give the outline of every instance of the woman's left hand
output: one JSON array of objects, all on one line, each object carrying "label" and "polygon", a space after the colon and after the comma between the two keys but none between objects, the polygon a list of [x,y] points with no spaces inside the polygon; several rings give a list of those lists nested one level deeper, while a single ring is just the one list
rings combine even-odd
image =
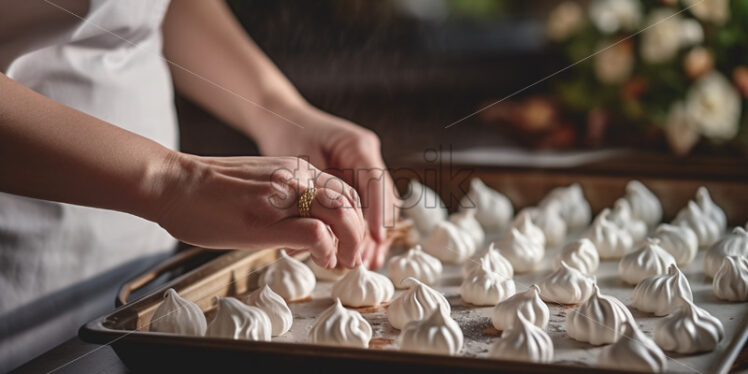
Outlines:
[{"label": "woman's left hand", "polygon": [[375,269],[382,266],[391,243],[387,239],[387,227],[392,227],[398,216],[398,196],[392,179],[381,156],[379,137],[375,133],[345,120],[321,111],[305,103],[283,107],[272,106],[274,114],[268,111],[260,117],[264,123],[259,126],[268,130],[254,136],[262,154],[268,156],[289,156],[308,157],[311,164],[328,173],[339,177],[356,189],[360,196],[364,215],[367,221],[369,230],[367,239],[362,244],[362,259],[370,268]]}]

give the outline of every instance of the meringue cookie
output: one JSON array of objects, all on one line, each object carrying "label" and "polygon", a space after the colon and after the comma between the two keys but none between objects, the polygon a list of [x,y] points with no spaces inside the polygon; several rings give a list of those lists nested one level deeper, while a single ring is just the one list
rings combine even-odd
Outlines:
[{"label": "meringue cookie", "polygon": [[206,330],[205,336],[210,337],[251,340],[256,341],[269,341],[271,337],[272,326],[269,317],[262,309],[255,307],[246,305],[240,301],[232,297],[223,298],[217,297],[218,308],[215,317]]},{"label": "meringue cookie", "polygon": [[546,250],[536,242],[524,235],[513,227],[509,233],[498,245],[500,253],[512,264],[514,271],[520,273],[533,271],[541,262]]},{"label": "meringue cookie", "polygon": [[553,201],[558,201],[560,208],[560,214],[566,223],[569,230],[575,230],[583,228],[590,222],[591,216],[591,209],[589,204],[584,196],[581,186],[575,183],[567,187],[559,187],[554,189],[540,202],[540,206],[545,206],[549,204]]},{"label": "meringue cookie", "polygon": [[704,273],[710,277],[714,277],[721,264],[725,256],[739,256],[748,257],[748,233],[741,227],[735,227],[731,233],[725,236],[717,242],[705,253],[703,262],[704,264]]},{"label": "meringue cookie", "polygon": [[610,213],[608,218],[619,227],[629,233],[635,243],[642,241],[647,236],[648,228],[646,223],[634,217],[631,212],[631,208],[627,200],[623,199],[618,199],[614,204],[614,206]]},{"label": "meringue cookie", "polygon": [[475,305],[494,305],[515,293],[515,285],[513,279],[504,277],[502,274],[491,272],[488,259],[484,257],[479,259],[480,265],[464,278],[461,287],[461,298],[466,302]]},{"label": "meringue cookie", "polygon": [[643,184],[637,180],[633,180],[627,184],[625,198],[631,207],[632,216],[646,223],[649,227],[653,227],[661,221],[662,217],[662,207],[658,198]]},{"label": "meringue cookie", "polygon": [[401,282],[408,277],[412,277],[427,284],[434,284],[439,278],[443,268],[441,262],[436,258],[422,251],[421,245],[418,245],[401,255],[392,257],[388,262],[387,267],[388,274],[396,288],[405,288],[408,286]]},{"label": "meringue cookie", "polygon": [[661,349],[637,327],[633,319],[622,322],[624,325],[624,331],[622,337],[613,344],[604,348],[598,358],[598,365],[604,367],[620,370],[625,370],[655,372],[663,372],[667,370],[667,359]]},{"label": "meringue cookie", "polygon": [[658,316],[663,316],[668,314],[683,304],[683,300],[693,301],[692,292],[688,281],[681,271],[673,264],[668,269],[667,274],[652,276],[641,281],[634,289],[633,296],[632,307],[645,312],[650,312]]},{"label": "meringue cookie", "polygon": [[595,219],[592,225],[583,236],[588,238],[595,246],[601,259],[618,259],[630,251],[633,244],[633,240],[630,234],[626,231],[620,228],[614,223],[607,218],[610,213],[610,209],[604,209]]},{"label": "meringue cookie", "polygon": [[560,269],[562,260],[564,262],[569,266],[578,270],[586,274],[592,274],[599,268],[599,256],[594,244],[588,238],[583,238],[572,242],[563,247],[556,258],[554,264],[554,270]]},{"label": "meringue cookie", "polygon": [[342,279],[332,285],[331,296],[340,300],[344,305],[352,307],[375,306],[391,299],[394,293],[394,287],[391,281],[385,276],[375,272],[367,270],[363,264],[347,273]]},{"label": "meringue cookie", "polygon": [[409,192],[404,198],[402,204],[402,213],[405,217],[413,220],[416,230],[423,236],[428,236],[438,223],[447,219],[447,210],[444,203],[436,192],[423,184],[412,178],[409,184]]},{"label": "meringue cookie", "polygon": [[448,221],[444,221],[437,224],[431,234],[423,244],[424,251],[436,257],[440,260],[447,263],[458,263],[463,261],[473,254],[475,250],[474,244],[461,229]]},{"label": "meringue cookie", "polygon": [[155,332],[173,333],[182,335],[203,336],[207,328],[207,324],[205,316],[198,305],[178,295],[174,289],[170,288],[164,292],[164,300],[155,311],[153,315],[149,326],[149,330]]},{"label": "meringue cookie", "polygon": [[568,335],[573,339],[595,345],[608,344],[616,342],[623,334],[624,321],[628,320],[633,321],[634,319],[627,307],[616,298],[612,296],[602,295],[597,285],[595,283],[593,294],[582,304],[577,308],[570,311],[567,315],[565,327]]},{"label": "meringue cookie", "polygon": [[305,263],[312,271],[318,281],[322,281],[331,282],[336,281],[343,277],[349,270],[345,268],[338,268],[328,269],[317,265],[314,261],[310,260]]},{"label": "meringue cookie", "polygon": [[498,273],[507,278],[512,278],[514,274],[513,268],[510,262],[500,254],[498,250],[494,248],[494,244],[492,241],[485,250],[473,256],[467,261],[464,264],[462,270],[463,278],[475,271],[475,269],[481,265],[480,258],[486,258],[488,262],[489,268],[492,272]]},{"label": "meringue cookie", "polygon": [[695,257],[698,250],[698,239],[693,231],[689,228],[685,226],[681,226],[666,224],[662,224],[657,227],[653,237],[660,240],[660,246],[673,256],[678,266],[685,266],[692,262]]},{"label": "meringue cookie", "polygon": [[641,248],[624,256],[619,263],[619,273],[622,280],[627,283],[634,285],[638,284],[642,280],[652,276],[666,273],[669,266],[676,264],[675,259],[669,253],[659,246],[659,240],[650,238]]},{"label": "meringue cookie", "polygon": [[731,301],[748,301],[748,258],[740,256],[726,256],[723,260],[722,264],[714,276],[713,283],[713,289],[716,296],[721,299]]},{"label": "meringue cookie", "polygon": [[720,231],[721,232],[725,230],[727,226],[727,219],[723,210],[717,205],[712,200],[708,190],[706,187],[702,186],[697,191],[695,198],[696,202],[704,213],[714,222],[716,223]]},{"label": "meringue cookie", "polygon": [[592,293],[594,289],[594,277],[585,274],[574,268],[569,267],[563,260],[559,269],[553,272],[543,279],[539,285],[541,293],[541,297],[544,301],[562,304],[578,304],[586,300]]},{"label": "meringue cookie", "polygon": [[404,281],[410,288],[393,301],[389,306],[386,311],[389,322],[395,329],[402,329],[408,322],[416,320],[421,320],[429,316],[441,306],[449,314],[451,310],[450,305],[445,297],[439,292],[431,288],[422,282],[414,278],[406,278]]},{"label": "meringue cookie", "polygon": [[514,213],[514,209],[512,203],[507,197],[485,185],[479,178],[473,178],[470,183],[470,189],[468,193],[460,202],[461,210],[474,210],[476,218],[486,232],[493,233],[500,232],[507,228],[510,223]]},{"label": "meringue cookie", "polygon": [[316,279],[312,270],[300,261],[288,256],[284,250],[281,250],[279,259],[269,265],[265,273],[259,279],[260,286],[267,285],[275,292],[287,300],[291,301],[301,299],[310,296],[316,284]]},{"label": "meringue cookie", "polygon": [[309,331],[309,339],[312,344],[320,344],[353,347],[368,348],[372,335],[372,329],[369,323],[362,316],[359,312],[353,310],[349,310],[343,307],[339,299],[336,299],[333,305],[321,313]]},{"label": "meringue cookie", "polygon": [[271,290],[269,286],[266,285],[261,288],[251,293],[247,298],[247,304],[261,309],[267,314],[270,320],[272,328],[272,336],[280,336],[289,330],[293,322],[293,316],[291,311],[283,298]]},{"label": "meringue cookie", "polygon": [[446,354],[453,355],[459,352],[463,344],[463,333],[456,321],[451,318],[448,311],[440,305],[427,319],[411,321],[404,326],[401,333],[398,338],[398,344],[401,350],[425,353]]},{"label": "meringue cookie", "polygon": [[546,240],[546,244],[551,247],[562,245],[566,237],[568,228],[566,223],[560,213],[560,203],[557,201],[552,201],[540,207],[528,208],[524,210],[529,213],[533,223],[537,225],[542,231]]},{"label": "meringue cookie", "polygon": [[510,329],[505,331],[499,339],[493,344],[489,353],[489,357],[507,360],[524,361],[547,363],[553,361],[554,349],[553,344],[551,339],[545,331],[526,320],[523,314],[518,312],[516,315],[516,324]]},{"label": "meringue cookie", "polygon": [[466,211],[460,211],[449,216],[449,221],[456,225],[459,228],[471,239],[476,247],[482,246],[485,240],[485,234],[479,222],[475,218],[475,210],[468,210]]},{"label": "meringue cookie", "polygon": [[654,339],[657,345],[664,350],[687,354],[714,350],[724,336],[724,329],[721,322],[704,309],[698,307],[688,300],[685,304],[659,322],[655,329]]},{"label": "meringue cookie", "polygon": [[532,285],[528,290],[516,294],[497,304],[493,309],[491,318],[492,324],[496,329],[501,331],[509,329],[517,324],[517,315],[520,314],[529,322],[540,328],[545,328],[548,324],[550,316],[550,312],[548,307],[540,297],[540,288],[536,285]]},{"label": "meringue cookie", "polygon": [[517,216],[513,222],[512,227],[517,229],[521,233],[537,243],[539,245],[545,249],[546,243],[546,236],[542,229],[534,224],[531,216],[531,212],[527,209],[523,209]]},{"label": "meringue cookie", "polygon": [[684,226],[690,228],[697,236],[699,246],[709,246],[715,243],[719,238],[722,231],[716,222],[711,218],[693,201],[689,201],[686,207],[682,208],[676,216],[672,223],[676,225]]}]

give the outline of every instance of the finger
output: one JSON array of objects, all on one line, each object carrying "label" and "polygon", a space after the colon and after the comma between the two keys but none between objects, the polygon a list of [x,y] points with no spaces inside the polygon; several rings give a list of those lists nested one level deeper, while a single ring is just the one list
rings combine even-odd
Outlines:
[{"label": "finger", "polygon": [[339,245],[337,256],[340,264],[347,267],[352,268],[356,266],[356,262],[360,255],[360,245],[364,238],[366,225],[359,220],[349,201],[339,193],[335,191],[322,188],[317,191],[314,203],[312,203],[310,212],[311,216],[319,219],[331,227],[334,234],[339,240]]},{"label": "finger", "polygon": [[361,173],[359,180],[356,181],[358,190],[364,202],[363,211],[373,237],[378,242],[383,242],[386,238],[386,226],[390,226],[394,225],[396,212],[395,201],[396,197],[393,183],[389,175],[384,168],[375,168]]},{"label": "finger", "polygon": [[372,238],[368,237],[363,244],[363,248],[361,257],[364,264],[366,268],[371,268],[371,265],[375,259],[376,253],[375,248],[376,250],[376,242]]},{"label": "finger", "polygon": [[318,188],[329,189],[339,193],[345,197],[353,208],[361,224],[364,225],[366,221],[363,214],[361,200],[358,192],[351,186],[342,179],[334,176],[325,172],[319,172],[315,180],[315,186]]},{"label": "finger", "polygon": [[283,247],[294,251],[309,250],[313,261],[318,265],[327,268],[334,268],[337,264],[338,239],[334,234],[330,227],[320,220],[313,218],[306,218],[292,217],[280,221],[272,225],[265,231],[266,241],[273,243],[274,246]]}]

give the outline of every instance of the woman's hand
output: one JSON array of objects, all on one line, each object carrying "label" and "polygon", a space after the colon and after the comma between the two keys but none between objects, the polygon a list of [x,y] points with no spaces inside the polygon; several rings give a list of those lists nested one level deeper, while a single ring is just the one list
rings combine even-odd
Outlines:
[{"label": "woman's hand", "polygon": [[[208,248],[232,248],[252,250],[283,247],[293,250],[309,250],[315,262],[324,267],[334,267],[338,264],[351,268],[362,263],[361,252],[366,232],[366,223],[359,207],[359,198],[356,191],[338,178],[320,171],[305,161],[294,157],[246,157],[212,158],[173,153],[166,162],[160,178],[154,178],[154,210],[147,215],[157,222],[176,238],[187,243]],[[317,188],[316,197],[311,206],[311,218],[299,217],[297,203],[299,195],[312,185]]]},{"label": "woman's hand", "polygon": [[379,139],[374,133],[350,122],[323,112],[304,103],[297,103],[286,107],[273,107],[287,119],[284,119],[267,111],[261,118],[262,123],[257,125],[270,130],[256,133],[255,136],[262,154],[272,156],[296,156],[306,158],[315,166],[331,174],[339,177],[355,188],[361,197],[363,214],[368,224],[368,235],[361,248],[364,263],[375,269],[382,266],[390,244],[387,240],[386,228],[394,225],[398,212],[396,204],[398,197],[392,180],[382,160]]}]

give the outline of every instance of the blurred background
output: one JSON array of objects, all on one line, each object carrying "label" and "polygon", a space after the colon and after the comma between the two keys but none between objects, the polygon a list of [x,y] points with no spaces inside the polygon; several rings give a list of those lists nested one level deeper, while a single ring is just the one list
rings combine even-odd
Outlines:
[{"label": "blurred background", "polygon": [[[590,153],[603,150],[642,154],[676,164],[705,164],[710,171],[715,164],[741,173],[748,150],[748,116],[744,115],[748,93],[748,0],[597,0],[591,1],[429,0],[231,0],[227,1],[249,33],[312,104],[376,131],[382,139],[384,157],[392,163],[430,148],[489,152],[480,157],[498,157],[492,150],[513,150],[522,154]],[[199,154],[232,155],[257,153],[252,143],[184,100],[178,98],[183,150]]]}]

